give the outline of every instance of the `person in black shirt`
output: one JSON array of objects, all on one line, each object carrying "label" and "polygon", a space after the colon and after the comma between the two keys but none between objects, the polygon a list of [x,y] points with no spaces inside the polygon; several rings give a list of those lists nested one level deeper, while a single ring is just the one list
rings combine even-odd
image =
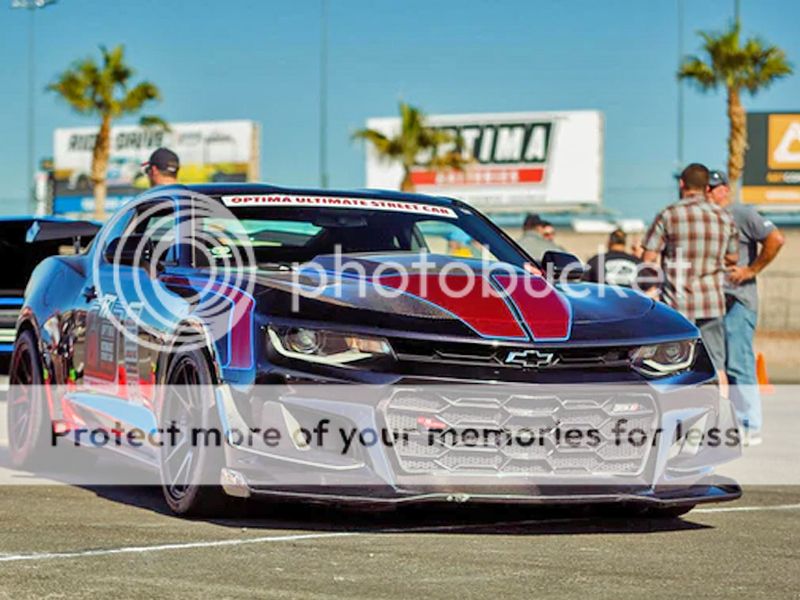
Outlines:
[{"label": "person in black shirt", "polygon": [[641,260],[626,250],[626,233],[621,229],[616,229],[610,234],[607,252],[597,254],[588,261],[588,269],[585,279],[592,282],[631,287],[637,282],[637,277]]}]

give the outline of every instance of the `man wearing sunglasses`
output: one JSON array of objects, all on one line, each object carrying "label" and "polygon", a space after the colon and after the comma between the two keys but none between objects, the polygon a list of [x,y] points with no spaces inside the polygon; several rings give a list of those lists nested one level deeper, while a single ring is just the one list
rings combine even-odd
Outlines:
[{"label": "man wearing sunglasses", "polygon": [[177,183],[177,177],[180,166],[179,158],[174,152],[166,148],[162,147],[154,151],[147,162],[143,163],[142,167],[148,178],[151,187],[173,184]]}]

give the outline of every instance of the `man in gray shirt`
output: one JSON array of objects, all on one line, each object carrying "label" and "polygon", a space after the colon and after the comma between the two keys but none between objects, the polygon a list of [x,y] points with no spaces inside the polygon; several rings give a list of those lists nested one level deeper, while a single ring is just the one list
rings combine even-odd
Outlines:
[{"label": "man in gray shirt", "polygon": [[761,431],[762,423],[761,402],[756,375],[753,341],[757,321],[758,301],[756,275],[772,262],[784,243],[784,237],[772,222],[764,219],[752,206],[732,202],[727,177],[721,171],[711,171],[709,181],[709,199],[716,204],[730,210],[739,231],[739,257],[737,265],[729,268],[724,288],[727,308],[725,319],[727,354],[726,370],[731,386],[731,396],[743,429],[745,445],[755,445],[761,443]]}]

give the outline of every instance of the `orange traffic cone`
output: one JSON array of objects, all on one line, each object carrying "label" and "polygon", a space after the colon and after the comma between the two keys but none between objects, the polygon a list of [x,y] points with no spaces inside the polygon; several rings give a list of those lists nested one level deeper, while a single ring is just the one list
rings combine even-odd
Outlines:
[{"label": "orange traffic cone", "polygon": [[761,392],[765,394],[770,394],[774,392],[774,386],[769,381],[764,354],[759,352],[756,357],[756,371],[757,379]]}]

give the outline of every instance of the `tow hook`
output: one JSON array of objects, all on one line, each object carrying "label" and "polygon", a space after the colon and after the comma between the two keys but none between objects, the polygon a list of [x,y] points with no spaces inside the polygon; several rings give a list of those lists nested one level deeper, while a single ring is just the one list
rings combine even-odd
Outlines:
[{"label": "tow hook", "polygon": [[459,503],[463,503],[467,502],[470,498],[469,494],[451,494],[446,497],[446,501],[450,502]]}]

